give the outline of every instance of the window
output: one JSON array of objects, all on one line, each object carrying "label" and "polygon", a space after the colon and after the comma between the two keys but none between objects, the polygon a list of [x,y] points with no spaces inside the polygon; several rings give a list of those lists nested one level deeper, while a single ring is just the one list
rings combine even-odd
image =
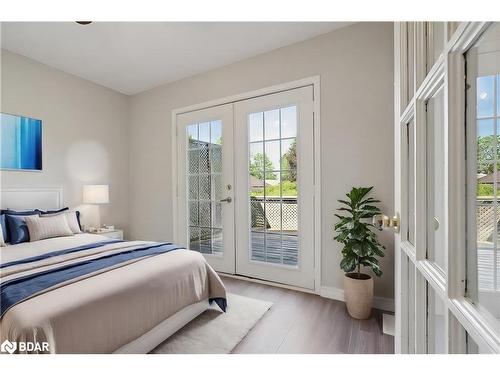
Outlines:
[{"label": "window", "polygon": [[426,198],[427,224],[427,242],[426,246],[427,258],[444,271],[446,267],[445,254],[445,221],[446,217],[445,196],[444,192],[445,188],[445,149],[444,126],[444,91],[442,88],[426,102],[426,174],[427,194]]},{"label": "window", "polygon": [[401,93],[401,111],[403,111],[414,96],[415,90],[415,22],[407,22],[402,24],[402,36],[404,49],[406,52],[402,60],[401,79],[403,91]]},{"label": "window", "polygon": [[469,243],[467,258],[467,295],[492,322],[500,332],[500,252],[499,248],[500,220],[499,190],[500,176],[500,119],[500,28],[497,24],[489,29],[483,36],[466,54],[467,74],[467,133],[469,153],[476,156],[469,168],[469,216],[476,219],[469,224],[469,233],[475,237],[474,243]]},{"label": "window", "polygon": [[249,189],[251,220],[250,233],[250,251],[252,260],[294,266],[298,265],[298,229],[297,152],[297,110],[294,106],[253,113],[248,115],[249,139]]},{"label": "window", "polygon": [[220,201],[223,193],[222,178],[222,125],[221,120],[189,125],[186,129],[187,135],[187,173],[189,226],[190,249],[199,251],[205,254],[219,254],[223,251],[222,232],[222,209]]},{"label": "window", "polygon": [[453,35],[457,29],[460,23],[461,22],[447,22],[447,40],[450,40]]},{"label": "window", "polygon": [[426,71],[429,72],[432,67],[439,57],[442,52],[444,48],[445,30],[445,22],[426,22],[426,36],[427,58],[426,64],[427,68]]},{"label": "window", "polygon": [[404,173],[406,174],[405,178],[405,182],[407,186],[408,192],[405,203],[406,207],[407,223],[407,230],[404,234],[405,239],[413,245],[415,245],[416,225],[416,193],[415,188],[416,184],[415,165],[415,122],[412,118],[408,123],[403,126],[404,142],[406,144]]}]

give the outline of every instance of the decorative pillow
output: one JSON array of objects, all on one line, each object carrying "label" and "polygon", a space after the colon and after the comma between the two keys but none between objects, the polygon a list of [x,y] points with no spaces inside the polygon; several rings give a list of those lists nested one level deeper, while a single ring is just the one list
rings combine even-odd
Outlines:
[{"label": "decorative pillow", "polygon": [[[52,214],[59,213],[70,210],[69,207],[64,207],[64,208],[56,210],[49,210],[45,211],[41,210],[36,210],[38,211],[42,214]],[[82,227],[80,221],[80,213],[79,211],[75,211],[78,224],[80,230],[79,234],[82,230]]]},{"label": "decorative pillow", "polygon": [[44,214],[52,214],[61,213],[65,211],[69,211],[69,207],[63,207],[65,208],[54,210],[41,210],[37,209],[37,211],[39,211]]},{"label": "decorative pillow", "polygon": [[44,217],[51,217],[60,215],[64,215],[73,234],[83,233],[82,232],[79,223],[77,215],[78,211],[70,211],[64,210],[58,213],[52,213],[42,214],[39,216]]},{"label": "decorative pillow", "polygon": [[73,233],[68,224],[66,215],[45,216],[34,215],[25,217],[25,221],[29,231],[30,242],[36,241],[49,238],[67,236],[72,236]]},{"label": "decorative pillow", "polygon": [[0,214],[0,226],[3,234],[2,238],[4,243],[8,243],[8,233],[6,223],[6,218],[4,214],[2,214],[4,213]]},{"label": "decorative pillow", "polygon": [[0,226],[0,247],[2,247],[6,246],[6,244],[4,240],[3,230],[1,224]]},{"label": "decorative pillow", "polygon": [[18,211],[10,209],[7,209],[2,211],[3,214],[14,215],[22,215],[24,216],[28,215],[37,214],[39,210],[35,209],[33,209],[22,211]]},{"label": "decorative pillow", "polygon": [[[30,215],[37,214],[36,210],[34,209],[27,210],[23,211],[18,211],[10,209],[9,209],[2,210],[1,214],[8,215],[25,216]],[[4,234],[4,239],[6,243],[10,243],[10,232],[9,223],[6,216],[5,216],[4,223],[5,221]],[[22,241],[25,242],[27,241]]]},{"label": "decorative pillow", "polygon": [[6,214],[7,228],[9,235],[9,242],[12,244],[18,244],[24,242],[29,242],[30,240],[29,232],[25,222],[25,218],[31,216],[37,216],[37,212],[33,212],[29,215],[11,214]]}]

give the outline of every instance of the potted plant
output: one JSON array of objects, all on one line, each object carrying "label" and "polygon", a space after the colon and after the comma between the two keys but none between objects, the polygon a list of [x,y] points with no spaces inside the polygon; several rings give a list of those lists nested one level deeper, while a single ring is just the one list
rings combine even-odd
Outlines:
[{"label": "potted plant", "polygon": [[369,267],[377,277],[382,275],[377,257],[383,257],[385,247],[378,242],[377,235],[372,229],[376,229],[371,220],[376,215],[382,212],[374,205],[380,201],[367,196],[374,187],[353,187],[351,191],[347,194],[348,200],[337,200],[344,205],[338,209],[346,215],[334,214],[340,220],[335,226],[336,235],[334,239],[343,245],[340,267],[345,272],[344,283],[345,300],[349,314],[355,319],[366,319],[370,317],[373,301],[373,278],[368,274],[361,272],[361,267]]}]

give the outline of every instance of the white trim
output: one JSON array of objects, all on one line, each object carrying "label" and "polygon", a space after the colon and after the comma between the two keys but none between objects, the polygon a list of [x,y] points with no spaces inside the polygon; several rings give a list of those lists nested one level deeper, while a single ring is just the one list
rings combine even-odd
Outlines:
[{"label": "white trim", "polygon": [[[271,86],[234,95],[208,101],[175,109],[171,111],[177,115],[183,113],[204,109],[225,104],[233,103],[258,97],[281,92],[312,85],[319,85],[320,80],[320,76],[318,75]],[[317,93],[319,98],[319,89]]]},{"label": "white trim", "polygon": [[239,275],[223,273],[222,272],[218,272],[219,275],[224,277],[256,283],[285,289],[297,291],[306,293],[311,294],[319,294],[314,291],[315,290],[295,286],[291,285],[283,284],[266,280]]},{"label": "white trim", "polygon": [[321,278],[322,253],[321,239],[322,227],[322,213],[321,178],[321,149],[320,102],[320,80],[318,75],[317,77],[313,78],[313,116],[314,138],[314,214],[315,212],[314,221],[315,264],[315,290],[318,295],[320,293],[322,281]]},{"label": "white trim", "polygon": [[462,298],[450,299],[447,302],[448,308],[452,311],[460,323],[479,346],[493,353],[500,353],[500,340],[498,334],[491,329],[491,322],[486,318],[482,314],[478,313],[477,309],[467,298],[461,297]]},{"label": "white trim", "polygon": [[320,96],[320,76],[317,75],[256,90],[212,100],[197,104],[183,107],[172,110],[171,123],[172,163],[172,174],[177,177],[172,179],[172,217],[174,242],[178,241],[178,227],[177,218],[178,212],[177,149],[177,115],[187,112],[203,109],[253,98],[312,85],[314,100],[313,104],[314,112],[314,170],[315,181],[314,192],[315,228],[314,232],[315,282],[315,292],[319,295],[321,288],[321,266],[322,262],[321,257],[321,234],[322,230],[321,203],[321,155],[320,130],[321,126],[320,121],[321,117],[320,106],[321,101]]},{"label": "white trim", "polygon": [[[344,291],[343,289],[334,287],[326,286],[321,286],[320,296],[327,298],[345,302]],[[395,308],[394,299],[383,297],[378,296],[374,296],[373,303],[373,307],[380,310],[394,312]]]}]

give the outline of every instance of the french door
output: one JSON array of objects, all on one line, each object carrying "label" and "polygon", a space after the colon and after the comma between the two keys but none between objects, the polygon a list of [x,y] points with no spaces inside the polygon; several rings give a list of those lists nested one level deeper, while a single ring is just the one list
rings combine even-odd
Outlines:
[{"label": "french door", "polygon": [[498,202],[500,123],[498,116],[500,109],[500,29],[499,23],[453,22],[402,22],[395,24],[395,143],[395,208],[401,221],[396,231],[395,252],[396,327],[395,344],[397,353],[500,353],[500,275],[498,240],[500,229]]},{"label": "french door", "polygon": [[235,256],[234,247],[234,207],[233,202],[234,182],[233,175],[234,171],[233,156],[233,104],[219,106],[178,115],[177,119],[178,165],[178,202],[179,242],[186,247],[204,254],[209,264],[217,271],[227,273],[234,273]]},{"label": "french door", "polygon": [[183,114],[177,116],[179,238],[189,249],[202,252],[210,264],[219,272],[235,274],[314,290],[314,191],[313,87],[307,86]]}]

